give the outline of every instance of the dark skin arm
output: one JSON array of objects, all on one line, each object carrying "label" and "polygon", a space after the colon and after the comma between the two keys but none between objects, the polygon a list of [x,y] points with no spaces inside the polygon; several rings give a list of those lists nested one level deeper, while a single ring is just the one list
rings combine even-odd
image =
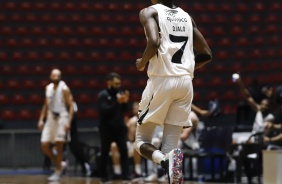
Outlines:
[{"label": "dark skin arm", "polygon": [[67,88],[67,89],[63,91],[64,98],[67,108],[68,106],[69,112],[68,123],[66,124],[65,128],[68,132],[70,129],[72,120],[74,112],[73,101],[73,97],[71,93],[69,88]]},{"label": "dark skin arm", "polygon": [[138,59],[137,58],[136,65],[137,70],[142,71],[143,71],[147,63],[156,53],[157,52],[160,45],[160,39],[157,20],[158,15],[156,10],[154,8],[148,7],[150,8],[146,8],[140,11],[139,16],[140,21],[143,26],[144,27],[147,38],[147,44],[145,50],[144,50],[142,58]]},{"label": "dark skin arm", "polygon": [[[212,59],[212,54],[211,50],[208,45],[205,39],[201,33],[198,29],[193,19],[190,20],[192,20],[193,28],[193,46],[196,51],[197,51],[197,55],[195,57],[196,62],[195,63],[195,69],[197,69],[205,65],[211,61]],[[207,58],[201,61],[197,61],[196,57],[202,57],[200,56]]]},{"label": "dark skin arm", "polygon": [[44,120],[46,118],[48,106],[47,99],[45,98],[44,104],[43,104],[39,119],[38,124],[39,125],[37,125],[39,130],[42,130],[44,125],[43,119]]}]

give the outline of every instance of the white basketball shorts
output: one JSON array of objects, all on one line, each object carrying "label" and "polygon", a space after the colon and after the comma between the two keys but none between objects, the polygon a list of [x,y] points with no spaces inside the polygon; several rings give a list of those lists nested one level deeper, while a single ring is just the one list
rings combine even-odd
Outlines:
[{"label": "white basketball shorts", "polygon": [[147,86],[143,92],[142,97],[140,104],[139,111],[139,118],[138,122],[140,126],[142,123],[152,122],[158,124],[162,126],[166,124],[188,127],[193,126],[189,118],[189,114],[191,110],[191,105],[193,98],[193,91],[192,78],[188,75],[183,76],[167,77],[160,77],[154,76],[149,78],[147,82]]},{"label": "white basketball shorts", "polygon": [[46,122],[42,131],[41,138],[41,142],[48,142],[52,143],[59,142],[69,142],[70,140],[70,136],[69,132],[66,132],[65,127],[65,126],[68,122],[68,113],[61,113],[58,117],[54,117],[54,115],[50,112],[48,112],[48,114]]}]

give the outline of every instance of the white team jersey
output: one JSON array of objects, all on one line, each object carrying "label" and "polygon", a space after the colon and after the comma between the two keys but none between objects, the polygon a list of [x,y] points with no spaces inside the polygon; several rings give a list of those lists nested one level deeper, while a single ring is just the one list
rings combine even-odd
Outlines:
[{"label": "white team jersey", "polygon": [[158,4],[150,6],[157,10],[158,14],[160,32],[161,42],[160,46],[156,55],[151,58],[149,64],[147,73],[149,77],[152,76],[173,76],[190,75],[193,79],[194,67],[195,65],[193,47],[193,27],[191,18],[188,13],[187,13],[180,8],[176,8],[172,9],[161,4]]},{"label": "white team jersey", "polygon": [[63,94],[63,90],[67,89],[67,86],[65,82],[64,81],[60,81],[55,91],[54,88],[54,84],[52,83],[49,84],[46,89],[46,94],[48,105],[49,111],[57,113],[62,113],[67,112],[67,110]]}]

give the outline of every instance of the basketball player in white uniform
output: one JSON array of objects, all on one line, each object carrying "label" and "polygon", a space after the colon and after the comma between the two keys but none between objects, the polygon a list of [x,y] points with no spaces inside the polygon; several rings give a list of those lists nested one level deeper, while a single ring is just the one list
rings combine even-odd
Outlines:
[{"label": "basketball player in white uniform", "polygon": [[[211,51],[205,40],[188,13],[173,4],[171,0],[152,0],[153,5],[140,11],[140,21],[144,28],[147,39],[147,45],[142,57],[136,61],[136,66],[139,71],[143,71],[148,61],[149,63],[147,73],[149,78],[140,103],[138,124],[135,145],[138,152],[143,156],[162,166],[168,174],[169,182],[176,184],[183,183],[182,166],[182,159],[183,155],[179,149],[176,149],[179,138],[183,128],[192,126],[189,117],[193,95],[193,90],[192,81],[194,69],[203,66],[212,60]],[[151,144],[152,136],[157,125],[163,126],[162,150],[161,151]],[[198,54],[194,55],[194,48]]]},{"label": "basketball player in white uniform", "polygon": [[[56,172],[47,179],[54,181],[59,180],[62,170],[61,163],[63,159],[63,147],[66,141],[69,141],[69,132],[73,115],[74,110],[73,103],[73,98],[69,88],[68,87],[65,82],[61,80],[61,70],[55,69],[51,71],[50,77],[51,83],[46,86],[46,97],[40,116],[38,123],[38,129],[42,130],[41,141],[42,150],[50,159],[54,161],[56,168]],[[55,155],[52,151],[50,144],[54,144],[56,148],[57,154]],[[43,120],[46,118],[45,125]]]}]

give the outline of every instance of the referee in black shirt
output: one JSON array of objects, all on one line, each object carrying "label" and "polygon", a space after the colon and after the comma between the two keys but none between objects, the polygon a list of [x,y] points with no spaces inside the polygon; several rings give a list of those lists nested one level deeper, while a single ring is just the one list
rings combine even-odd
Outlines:
[{"label": "referee in black shirt", "polygon": [[119,74],[115,73],[109,73],[107,80],[107,88],[101,91],[98,96],[98,101],[99,123],[99,129],[101,144],[100,174],[102,181],[109,181],[109,175],[107,172],[107,165],[109,157],[110,146],[112,142],[116,142],[119,149],[120,155],[120,160],[122,172],[121,179],[126,180],[128,179],[128,163],[127,140],[127,128],[124,121],[123,113],[127,111],[127,107],[129,98],[129,91],[120,91],[121,83],[121,78]]}]

